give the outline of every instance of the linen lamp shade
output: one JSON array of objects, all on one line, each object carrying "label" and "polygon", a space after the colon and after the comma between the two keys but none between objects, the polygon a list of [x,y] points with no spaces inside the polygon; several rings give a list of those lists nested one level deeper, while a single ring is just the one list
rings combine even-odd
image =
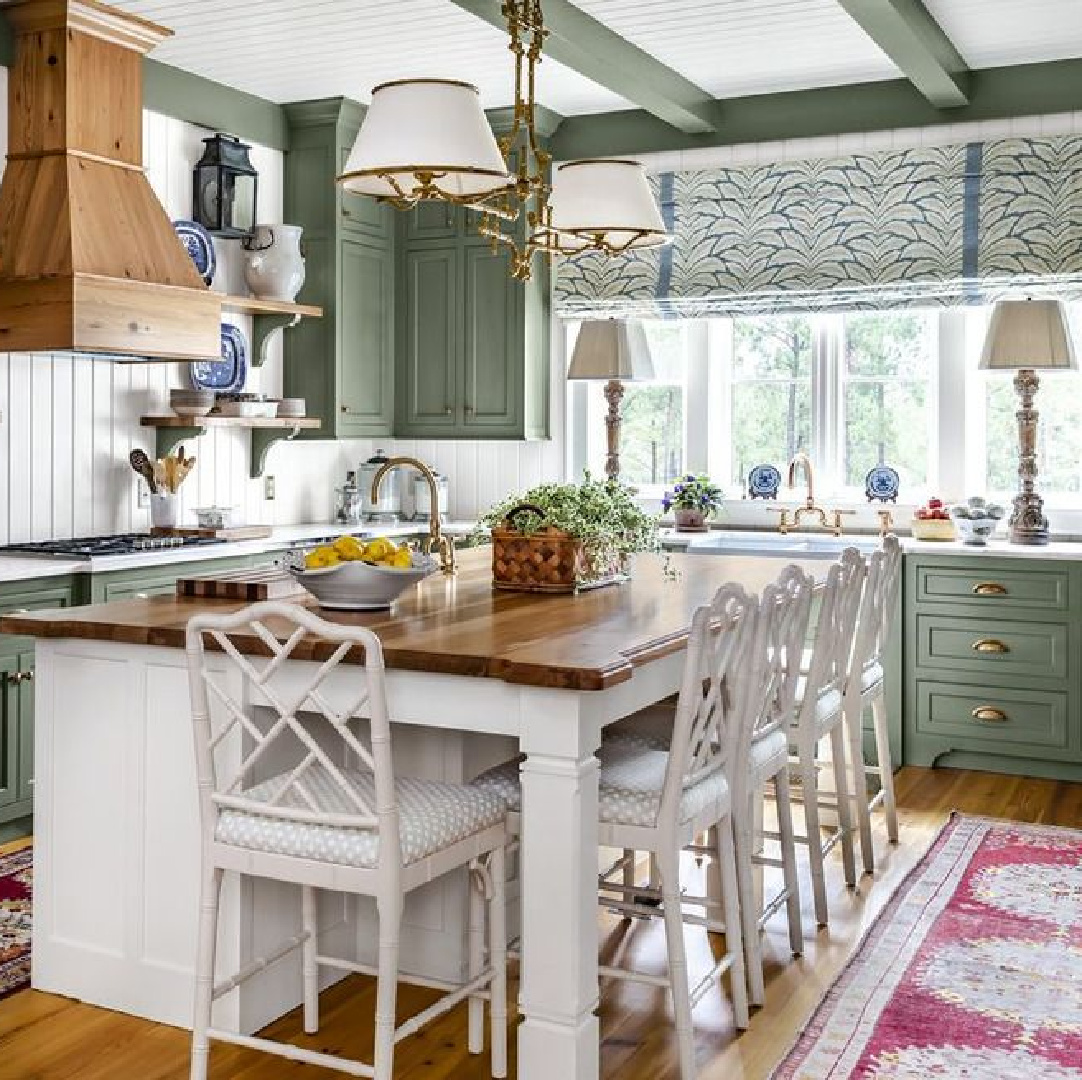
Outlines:
[{"label": "linen lamp shade", "polygon": [[[467,83],[434,79],[417,79],[382,84],[373,90],[372,99],[339,182],[346,190],[372,196],[397,199],[446,198],[460,201],[483,198],[514,183],[481,106],[477,88]],[[426,190],[424,174],[429,175],[431,187]]]},{"label": "linen lamp shade", "polygon": [[581,324],[567,375],[569,380],[609,380],[630,381],[654,378],[654,368],[645,332],[641,323],[616,320],[589,320]]},{"label": "linen lamp shade", "polygon": [[1078,363],[1070,332],[1066,311],[1062,302],[1054,300],[1004,300],[995,305],[980,359],[979,369],[988,371],[1030,369],[1055,370],[1078,370]]}]

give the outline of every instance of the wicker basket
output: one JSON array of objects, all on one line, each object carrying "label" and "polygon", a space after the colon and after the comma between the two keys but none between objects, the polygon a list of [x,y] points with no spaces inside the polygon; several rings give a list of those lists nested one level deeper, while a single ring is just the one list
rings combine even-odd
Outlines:
[{"label": "wicker basket", "polygon": [[619,558],[601,559],[604,565],[598,566],[598,558],[587,558],[582,542],[564,531],[550,527],[527,534],[514,527],[516,516],[529,511],[543,516],[543,510],[530,504],[521,504],[509,512],[501,526],[492,530],[492,566],[494,587],[505,590],[554,593],[566,593],[627,580]]}]

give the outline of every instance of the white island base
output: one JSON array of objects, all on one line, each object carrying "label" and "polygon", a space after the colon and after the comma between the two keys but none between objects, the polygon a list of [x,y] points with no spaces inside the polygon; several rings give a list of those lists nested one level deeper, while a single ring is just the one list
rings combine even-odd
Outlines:
[{"label": "white island base", "polygon": [[[37,680],[35,870],[32,986],[169,1025],[191,1028],[199,879],[199,824],[185,653],[175,650],[71,640],[41,640],[37,647]],[[219,978],[229,977],[300,931],[300,891],[289,884],[225,875],[219,941]],[[401,939],[402,971],[458,981],[465,971],[466,880],[456,873],[410,895],[406,904]],[[515,739],[400,724],[393,735],[396,769],[403,774],[459,782],[518,752]],[[218,1002],[215,1024],[250,1034],[297,1005],[302,999],[300,952],[295,950]],[[369,899],[324,893],[321,904],[322,951],[363,963],[375,963],[375,908]],[[344,975],[322,968],[325,986]],[[393,708],[396,673],[388,673]]]}]

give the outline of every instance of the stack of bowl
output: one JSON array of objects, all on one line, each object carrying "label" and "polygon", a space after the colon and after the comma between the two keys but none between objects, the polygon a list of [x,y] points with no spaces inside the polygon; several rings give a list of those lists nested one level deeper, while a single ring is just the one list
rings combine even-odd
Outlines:
[{"label": "stack of bowl", "polygon": [[170,405],[175,414],[182,417],[201,417],[209,414],[215,403],[215,395],[213,391],[194,389],[177,388],[170,391]]}]

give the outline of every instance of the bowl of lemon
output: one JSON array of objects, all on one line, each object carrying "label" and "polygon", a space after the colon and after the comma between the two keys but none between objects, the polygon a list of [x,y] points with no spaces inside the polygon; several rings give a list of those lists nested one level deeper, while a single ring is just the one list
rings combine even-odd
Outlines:
[{"label": "bowl of lemon", "polygon": [[328,609],[361,611],[386,609],[406,590],[439,568],[436,560],[413,552],[406,543],[397,545],[389,538],[379,537],[367,541],[346,534],[329,544],[292,554],[288,567],[293,577],[318,600],[320,606]]}]

